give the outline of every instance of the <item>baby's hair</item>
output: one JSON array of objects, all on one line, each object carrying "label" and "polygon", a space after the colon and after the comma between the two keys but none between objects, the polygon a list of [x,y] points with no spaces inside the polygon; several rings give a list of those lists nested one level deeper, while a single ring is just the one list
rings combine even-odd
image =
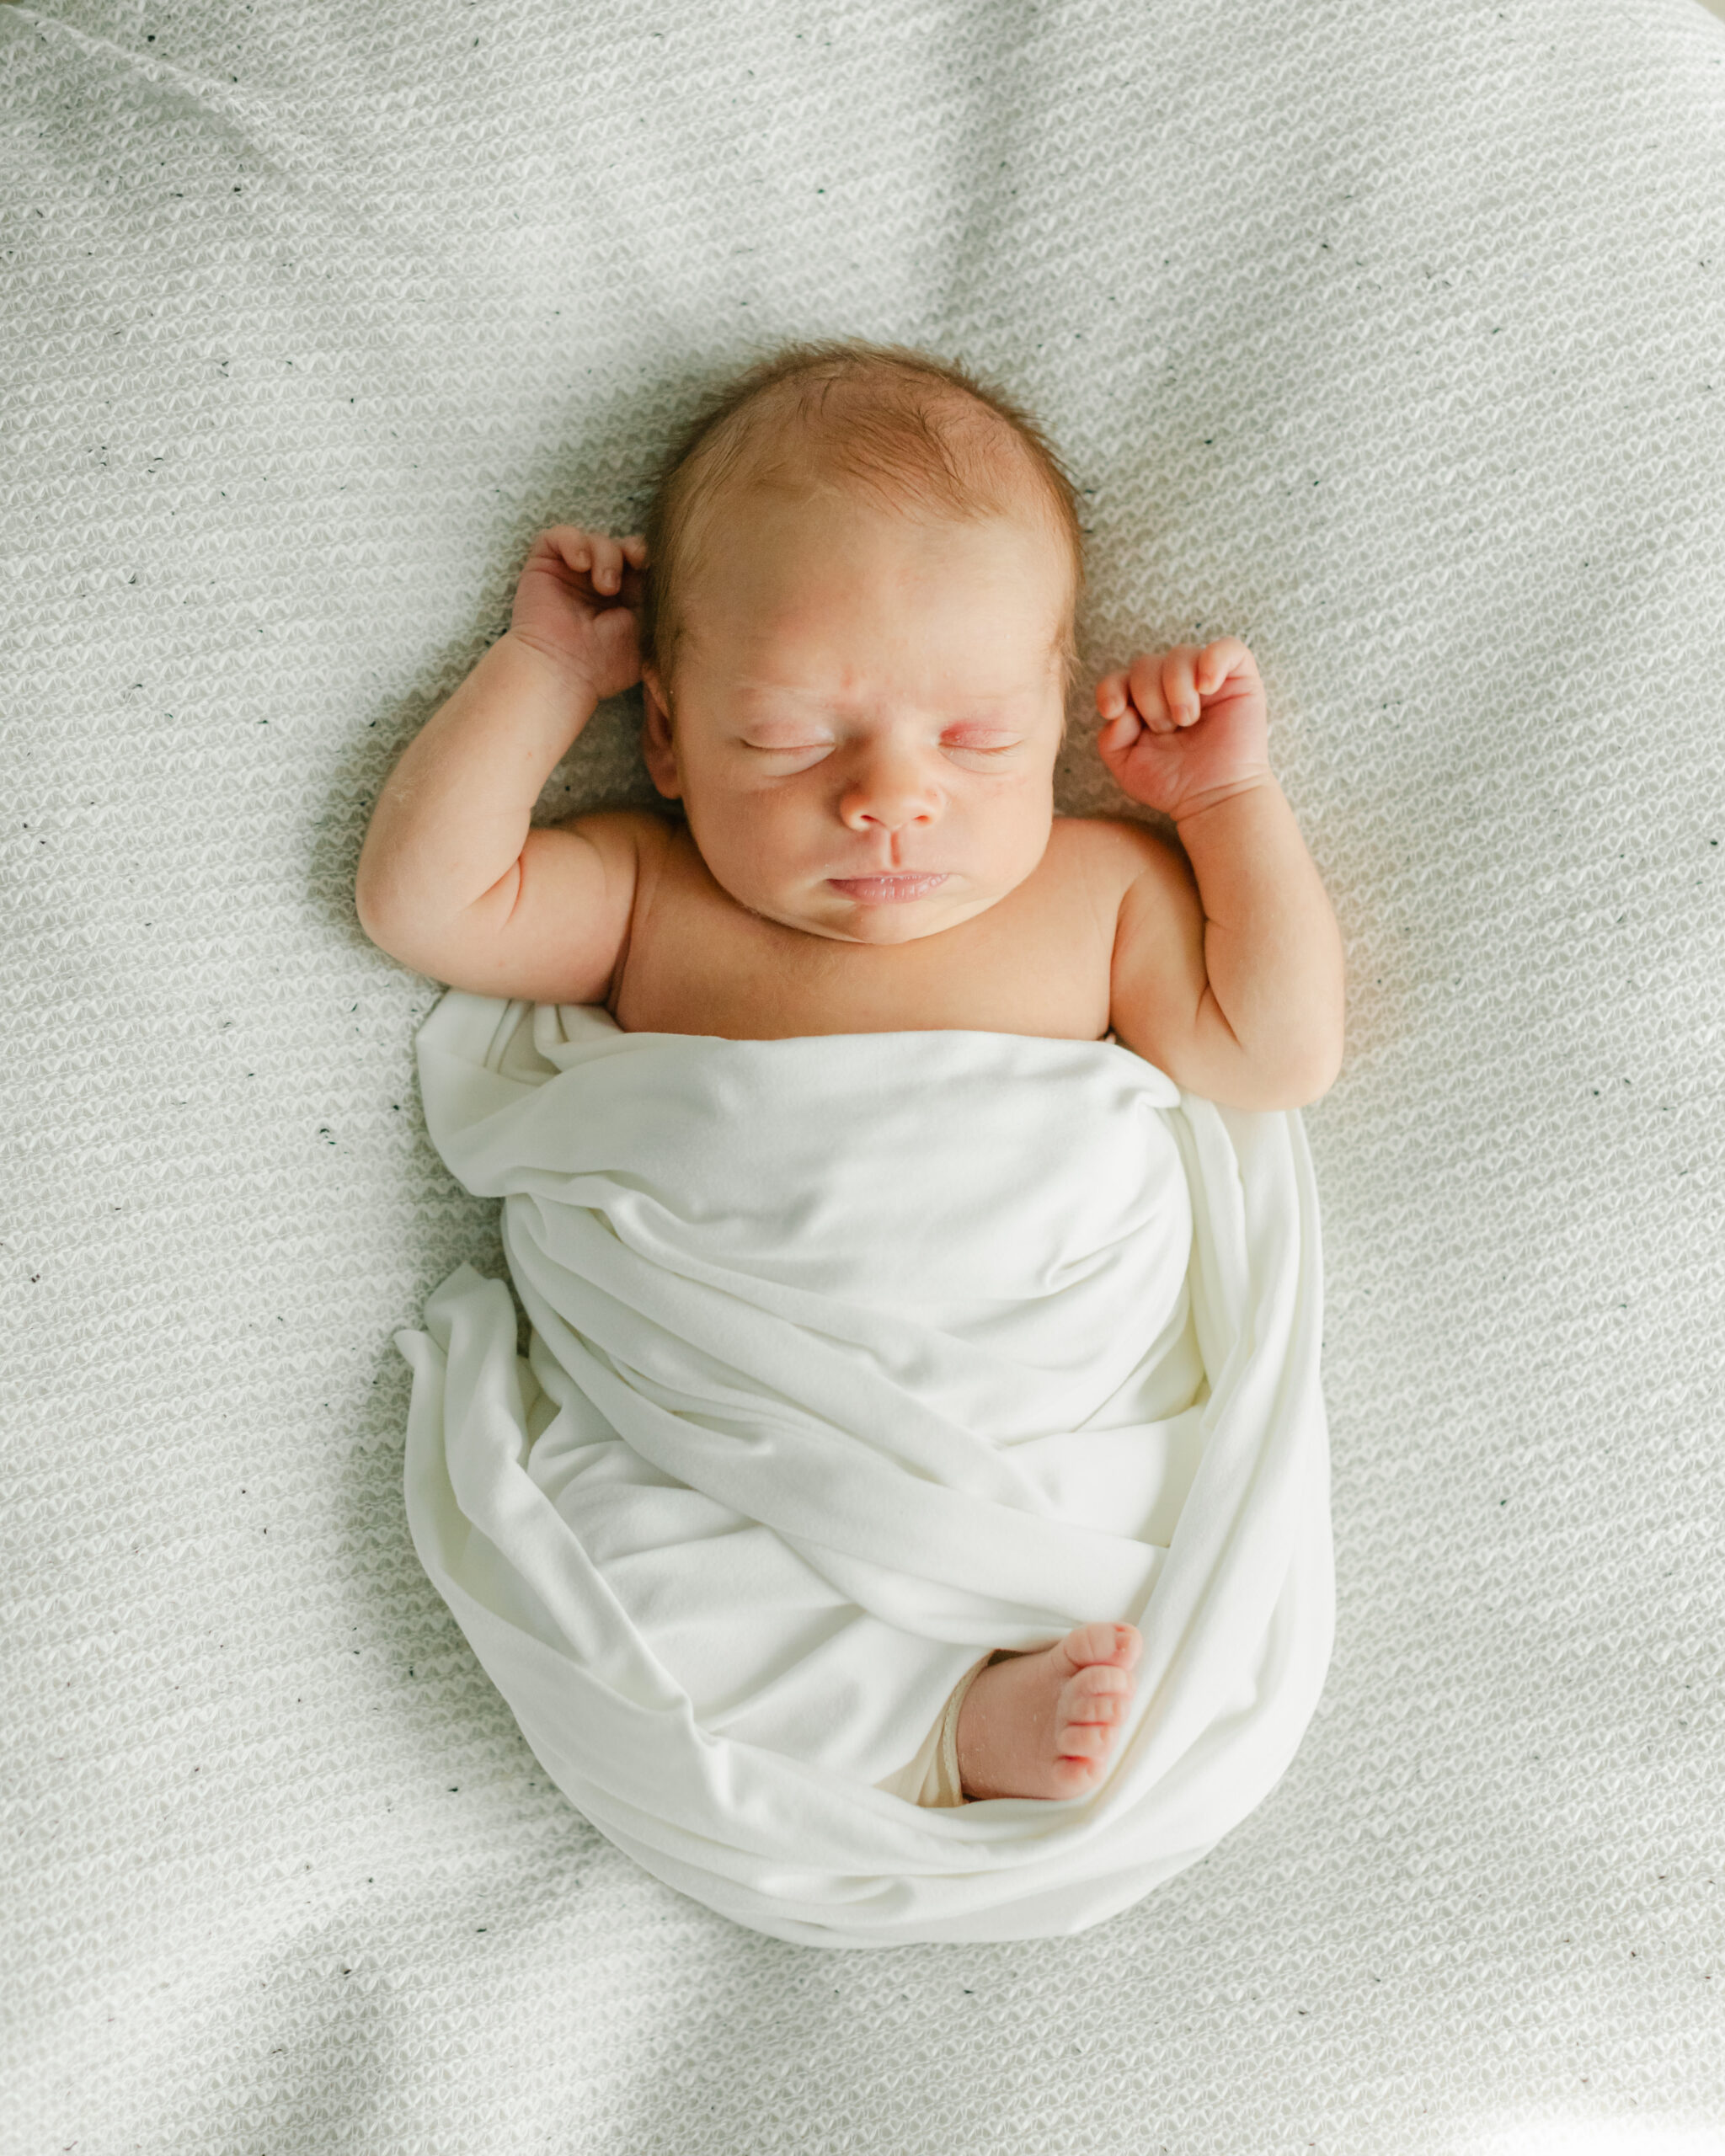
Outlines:
[{"label": "baby's hair", "polygon": [[1084,579],[1083,534],[1076,488],[1041,426],[1021,404],[959,364],[943,362],[909,347],[849,339],[793,343],[759,360],[708,393],[670,448],[656,473],[644,526],[649,559],[639,626],[641,656],[668,681],[685,625],[678,607],[678,586],[696,548],[695,511],[737,472],[766,486],[813,472],[872,492],[895,507],[925,508],[959,520],[1019,512],[1028,479],[1051,526],[1071,549],[1073,600],[1064,622],[1059,652],[1068,687],[1077,671],[1075,615]]}]

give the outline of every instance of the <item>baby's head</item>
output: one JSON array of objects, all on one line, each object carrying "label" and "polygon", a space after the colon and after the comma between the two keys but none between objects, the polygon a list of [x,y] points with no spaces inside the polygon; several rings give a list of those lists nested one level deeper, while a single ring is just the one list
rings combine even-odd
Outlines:
[{"label": "baby's head", "polygon": [[692,837],[713,878],[740,904],[767,919],[838,941],[895,944],[932,933],[983,911],[1031,874],[1045,850],[1053,813],[1052,776],[1076,657],[1075,616],[1082,573],[1081,533],[1072,485],[1028,416],[964,373],[901,349],[852,343],[798,346],[758,365],[712,400],[668,457],[646,521],[649,564],[641,627],[648,767],[661,793],[682,800]]}]

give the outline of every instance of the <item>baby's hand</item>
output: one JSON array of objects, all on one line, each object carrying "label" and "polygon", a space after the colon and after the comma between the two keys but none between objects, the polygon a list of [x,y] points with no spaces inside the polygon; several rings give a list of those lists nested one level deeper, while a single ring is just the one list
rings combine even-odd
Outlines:
[{"label": "baby's hand", "polygon": [[619,540],[563,524],[542,533],[537,541],[521,575],[512,606],[511,635],[569,668],[590,690],[595,702],[620,693],[640,678],[635,611],[642,597],[646,542],[638,535]]},{"label": "baby's hand", "polygon": [[1126,669],[1103,677],[1095,691],[1098,712],[1104,723],[1098,738],[1098,750],[1108,769],[1130,798],[1179,820],[1269,776],[1264,690],[1252,654],[1237,638],[1223,638],[1203,648],[1179,645],[1158,659],[1140,654]]}]

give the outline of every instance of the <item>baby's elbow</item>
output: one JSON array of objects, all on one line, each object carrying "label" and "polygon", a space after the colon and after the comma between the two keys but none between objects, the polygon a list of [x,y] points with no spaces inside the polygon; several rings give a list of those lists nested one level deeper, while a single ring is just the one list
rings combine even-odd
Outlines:
[{"label": "baby's elbow", "polygon": [[406,910],[392,905],[377,885],[362,879],[355,886],[353,907],[360,928],[373,946],[387,957],[413,970],[425,970],[416,961],[422,955],[423,937],[416,934]]},{"label": "baby's elbow", "polygon": [[1301,1054],[1293,1058],[1282,1077],[1282,1087],[1286,1096],[1275,1104],[1285,1108],[1302,1108],[1313,1105],[1327,1093],[1339,1075],[1343,1046],[1338,1033],[1334,1038],[1311,1043]]},{"label": "baby's elbow", "polygon": [[397,955],[392,946],[395,937],[395,929],[376,884],[362,875],[356,881],[354,896],[354,911],[361,931],[374,945],[392,957]]},{"label": "baby's elbow", "polygon": [[1226,1105],[1264,1113],[1300,1109],[1312,1105],[1327,1093],[1338,1075],[1341,1059],[1341,1043],[1311,1042],[1284,1044],[1279,1053],[1243,1058],[1226,1088],[1215,1096]]}]

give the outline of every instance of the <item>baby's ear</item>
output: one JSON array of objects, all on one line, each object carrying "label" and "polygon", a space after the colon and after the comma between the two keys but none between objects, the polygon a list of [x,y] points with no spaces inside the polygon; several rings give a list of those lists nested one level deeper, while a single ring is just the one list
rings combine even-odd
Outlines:
[{"label": "baby's ear", "polygon": [[669,799],[681,799],[682,790],[675,751],[672,723],[657,669],[649,662],[641,668],[644,708],[642,748],[649,774],[660,794]]}]

